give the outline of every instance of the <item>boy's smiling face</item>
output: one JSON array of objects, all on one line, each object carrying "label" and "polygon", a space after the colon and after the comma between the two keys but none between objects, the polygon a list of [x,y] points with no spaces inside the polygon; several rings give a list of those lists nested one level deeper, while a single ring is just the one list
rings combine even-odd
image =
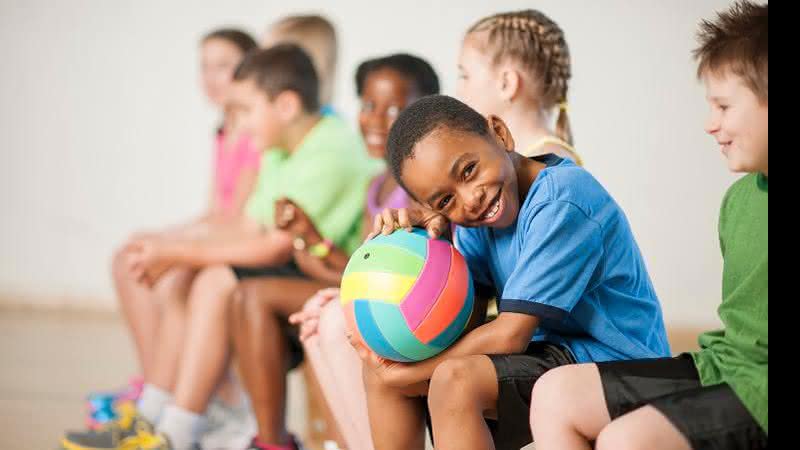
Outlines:
[{"label": "boy's smiling face", "polygon": [[740,77],[733,74],[728,70],[721,70],[716,72],[708,72],[703,76],[710,112],[705,126],[706,132],[712,135],[720,146],[720,150],[727,159],[729,169],[734,172],[759,172],[767,175],[768,167],[768,106],[766,102],[759,99]]},{"label": "boy's smiling face", "polygon": [[486,226],[504,228],[513,224],[519,212],[520,198],[516,170],[509,154],[513,152],[514,142],[505,124],[497,116],[490,116],[489,121],[490,132],[487,136],[443,128],[436,129],[423,138],[414,146],[413,155],[405,160],[402,167],[402,181],[415,198],[424,205],[448,218],[451,222],[468,227]]}]

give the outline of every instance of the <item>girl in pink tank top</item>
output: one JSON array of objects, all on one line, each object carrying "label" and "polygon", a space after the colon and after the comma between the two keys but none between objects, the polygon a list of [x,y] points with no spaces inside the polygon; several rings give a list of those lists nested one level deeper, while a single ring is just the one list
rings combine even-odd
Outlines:
[{"label": "girl in pink tank top", "polygon": [[233,113],[228,112],[225,120],[231,124],[220,129],[215,137],[214,168],[214,185],[211,203],[211,213],[225,219],[239,216],[242,212],[245,203],[254,186],[260,165],[261,153],[255,146],[248,135],[239,133],[235,130],[235,118]]}]

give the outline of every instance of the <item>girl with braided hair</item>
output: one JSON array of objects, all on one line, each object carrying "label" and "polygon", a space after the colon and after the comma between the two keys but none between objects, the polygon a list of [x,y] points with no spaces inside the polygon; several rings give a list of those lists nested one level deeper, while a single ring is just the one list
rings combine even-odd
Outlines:
[{"label": "girl with braided hair", "polygon": [[[543,13],[530,9],[493,15],[480,20],[468,29],[463,41],[458,66],[459,74],[458,97],[485,116],[494,115],[501,117],[508,125],[518,142],[515,151],[527,157],[551,153],[571,159],[581,166],[582,162],[574,147],[567,112],[568,83],[571,77],[570,53],[562,29]],[[557,115],[554,131],[549,125],[554,111]]]}]

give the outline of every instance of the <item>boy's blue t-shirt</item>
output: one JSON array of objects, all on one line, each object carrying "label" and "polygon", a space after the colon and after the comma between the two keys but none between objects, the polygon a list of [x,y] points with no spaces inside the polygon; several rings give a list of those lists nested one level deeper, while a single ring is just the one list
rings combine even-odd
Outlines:
[{"label": "boy's blue t-shirt", "polygon": [[532,340],[544,340],[565,346],[571,350],[577,362],[594,362],[671,356],[660,306],[642,257],[624,213],[610,195],[589,172],[570,161],[552,154],[534,158],[546,164],[530,188],[514,224],[502,229],[483,227],[473,228],[457,227],[456,245],[466,258],[475,283],[495,290],[499,311],[536,315],[542,320]]}]

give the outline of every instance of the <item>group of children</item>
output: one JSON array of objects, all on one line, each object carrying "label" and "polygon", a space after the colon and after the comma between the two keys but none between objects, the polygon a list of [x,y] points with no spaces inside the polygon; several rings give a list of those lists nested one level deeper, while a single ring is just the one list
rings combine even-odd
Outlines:
[{"label": "group of children", "polygon": [[[705,130],[716,139],[732,171],[749,173],[730,188],[721,208],[719,233],[724,258],[722,318],[725,329],[700,336],[701,351],[672,358],[658,299],[624,211],[586,169],[573,145],[567,113],[570,57],[564,34],[554,21],[535,9],[503,13],[481,19],[465,32],[458,61],[458,99],[439,94],[438,74],[424,59],[404,53],[366,60],[356,70],[360,136],[330,106],[337,49],[334,27],[321,16],[290,16],[272,25],[259,45],[245,33],[226,29],[209,33],[200,44],[205,94],[224,114],[215,138],[215,173],[208,214],[186,224],[160,231],[135,233],[115,255],[112,270],[121,308],[134,340],[143,380],[132,401],[116,401],[111,420],[96,419],[91,430],[64,434],[63,449],[193,449],[212,426],[212,409],[233,421],[252,409],[258,426],[248,449],[300,449],[302,444],[285,428],[286,373],[306,358],[314,370],[347,449],[423,449],[427,427],[436,449],[518,449],[535,440],[537,449],[766,449],[768,416],[768,151],[768,7],[740,1],[713,20],[702,23],[696,55],[711,111]],[[469,265],[477,300],[466,332],[452,347],[432,358],[412,365],[384,360],[359,343],[356,330],[348,330],[336,299],[347,257],[366,239],[413,226],[425,227],[431,236],[450,236]]]}]

